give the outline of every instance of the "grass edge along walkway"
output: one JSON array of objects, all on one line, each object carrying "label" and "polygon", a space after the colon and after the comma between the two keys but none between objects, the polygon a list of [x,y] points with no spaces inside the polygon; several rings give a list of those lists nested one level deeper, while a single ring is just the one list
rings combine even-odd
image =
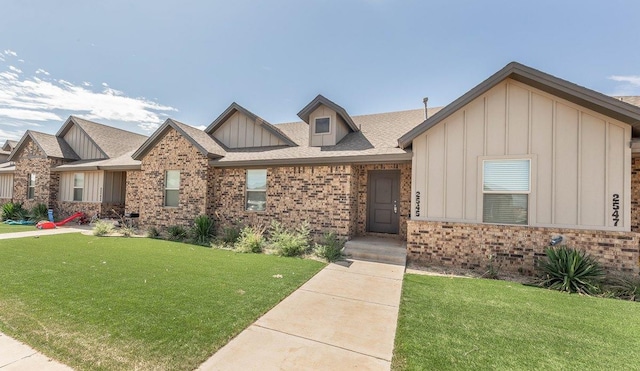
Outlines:
[{"label": "grass edge along walkway", "polygon": [[243,254],[166,241],[141,238],[102,238],[77,234],[62,235],[1,241],[0,250],[0,330],[53,358],[78,369],[193,369],[245,328],[317,273],[325,265],[316,261],[263,255]]},{"label": "grass edge along walkway", "polygon": [[392,366],[393,370],[516,369],[560,369],[564,370],[607,369],[630,369],[639,365],[633,363],[640,358],[640,303],[567,294],[506,281],[426,276],[407,274],[404,281]]}]

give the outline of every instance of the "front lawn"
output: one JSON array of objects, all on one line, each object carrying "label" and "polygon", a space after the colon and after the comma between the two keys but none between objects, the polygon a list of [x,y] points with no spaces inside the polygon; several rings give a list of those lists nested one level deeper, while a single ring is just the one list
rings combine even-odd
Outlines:
[{"label": "front lawn", "polygon": [[65,234],[38,238],[3,240],[0,245],[0,330],[75,368],[84,369],[193,369],[228,341],[319,271],[324,265],[316,261],[261,255],[243,254],[166,241],[141,238],[103,238],[73,234]]},{"label": "front lawn", "polygon": [[0,222],[0,234],[7,233],[21,232],[28,231],[35,231],[37,230],[35,226],[36,225],[11,225],[5,224]]},{"label": "front lawn", "polygon": [[503,281],[410,275],[405,275],[392,369],[399,370],[522,369],[533,370],[637,369],[640,356],[640,303],[567,294]]}]

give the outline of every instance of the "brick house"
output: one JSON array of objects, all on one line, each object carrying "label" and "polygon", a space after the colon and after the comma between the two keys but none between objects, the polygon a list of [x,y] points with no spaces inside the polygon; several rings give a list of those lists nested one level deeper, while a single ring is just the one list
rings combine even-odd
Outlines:
[{"label": "brick house", "polygon": [[330,230],[344,237],[381,233],[405,239],[410,203],[411,153],[397,147],[398,137],[424,120],[425,111],[421,109],[408,111],[352,117],[339,105],[320,95],[299,112],[300,122],[273,125],[234,102],[203,131],[169,119],[136,151],[132,158],[141,162],[140,171],[130,171],[127,175],[126,212],[140,213],[140,225],[165,227],[176,224],[189,225],[196,216],[203,214],[214,216],[220,228],[235,225],[267,225],[275,218],[291,228],[306,220],[317,235]]},{"label": "brick house", "polygon": [[514,62],[510,64],[399,138],[400,147],[412,151],[411,219],[408,224],[407,259],[423,263],[473,268],[486,266],[492,258],[506,270],[529,272],[552,238],[561,237],[566,244],[584,248],[608,268],[636,274],[640,273],[639,232],[640,159],[634,157],[640,153],[637,139],[640,135],[640,108],[624,101],[629,99],[610,97]]},{"label": "brick house", "polygon": [[0,176],[11,174],[11,178],[2,189],[11,189],[10,197],[4,199],[22,203],[25,208],[31,208],[37,204],[44,204],[53,209],[55,214],[64,217],[79,211],[92,215],[98,214],[107,215],[113,210],[120,212],[124,210],[126,170],[140,166],[131,158],[131,154],[146,140],[144,136],[71,116],[66,121],[56,135],[47,134],[28,130],[12,151],[8,159],[14,163],[4,168],[0,167]]}]

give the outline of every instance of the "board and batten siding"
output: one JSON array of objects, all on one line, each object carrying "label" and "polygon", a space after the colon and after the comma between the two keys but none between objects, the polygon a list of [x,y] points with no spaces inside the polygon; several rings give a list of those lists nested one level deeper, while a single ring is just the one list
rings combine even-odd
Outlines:
[{"label": "board and batten siding", "polygon": [[0,174],[0,199],[11,199],[13,196],[13,178],[14,180],[13,174]]},{"label": "board and batten siding", "polygon": [[[343,119],[332,109],[324,105],[321,105],[313,111],[309,116],[310,146],[330,146],[335,145],[341,141],[350,131],[349,127]],[[330,131],[327,133],[315,134],[315,122],[317,118],[322,118],[325,117],[330,117]]]},{"label": "board and batten siding", "polygon": [[[519,82],[507,79],[413,140],[412,218],[418,220],[482,223],[482,159],[531,159],[531,191],[529,195],[528,224],[532,226],[630,231],[631,126],[625,124]],[[616,227],[612,214],[614,210],[614,195],[619,195],[619,221]]]},{"label": "board and batten siding", "polygon": [[262,147],[286,145],[282,140],[246,115],[241,112],[236,112],[213,133],[214,137],[229,148],[241,148]]},{"label": "board and batten siding", "polygon": [[[79,172],[84,174],[83,202],[102,202],[103,198],[104,171],[88,171],[86,172]],[[63,172],[60,177],[60,201],[73,201],[73,194],[74,176],[75,172]]]},{"label": "board and batten siding", "polygon": [[74,124],[66,133],[63,138],[81,159],[100,159],[107,158],[102,152],[81,128]]}]

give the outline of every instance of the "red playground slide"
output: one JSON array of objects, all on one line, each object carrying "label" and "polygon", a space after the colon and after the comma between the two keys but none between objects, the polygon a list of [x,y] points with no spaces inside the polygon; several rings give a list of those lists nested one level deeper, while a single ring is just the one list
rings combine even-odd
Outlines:
[{"label": "red playground slide", "polygon": [[71,216],[61,221],[54,223],[57,226],[62,226],[71,221],[77,218],[83,217],[86,215],[82,212],[77,212]]}]

